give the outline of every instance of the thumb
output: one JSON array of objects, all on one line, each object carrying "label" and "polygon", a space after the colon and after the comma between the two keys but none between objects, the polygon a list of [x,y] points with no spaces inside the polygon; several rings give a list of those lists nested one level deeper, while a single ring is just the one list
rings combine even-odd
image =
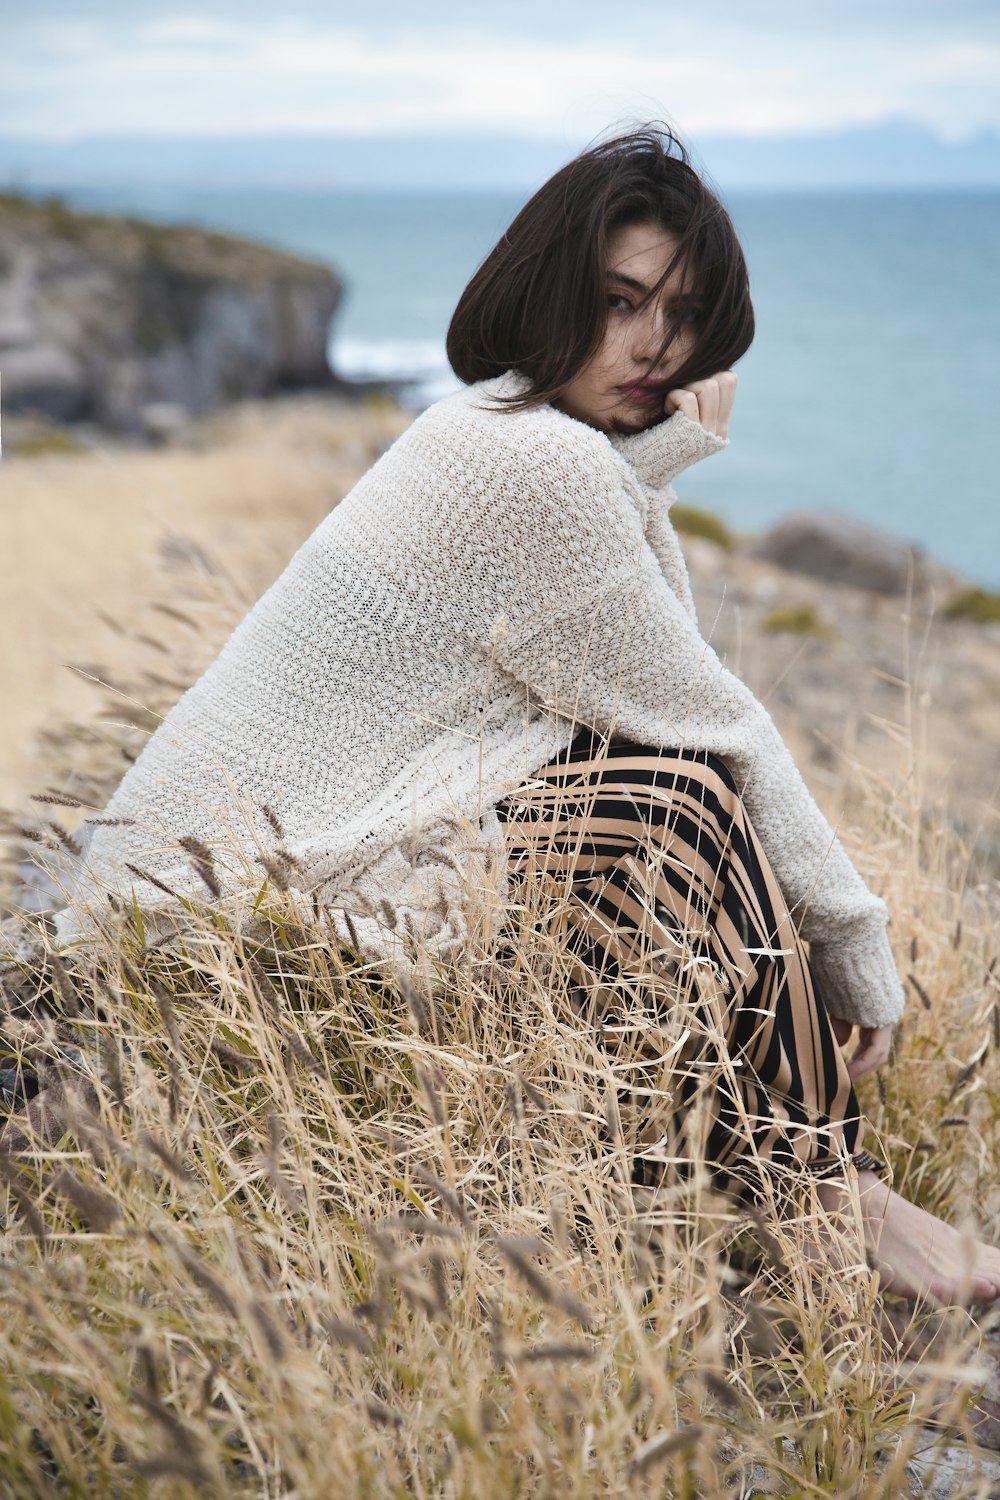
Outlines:
[{"label": "thumb", "polygon": [[838,1017],[830,1016],[829,1018],[832,1031],[839,1046],[843,1048],[850,1042],[854,1029],[854,1024]]}]

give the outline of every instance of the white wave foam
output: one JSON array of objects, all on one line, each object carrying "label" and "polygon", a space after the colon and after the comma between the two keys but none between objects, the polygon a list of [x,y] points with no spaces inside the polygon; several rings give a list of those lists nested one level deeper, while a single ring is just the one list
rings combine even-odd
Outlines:
[{"label": "white wave foam", "polygon": [[331,342],[328,355],[331,368],[342,379],[380,381],[392,387],[401,401],[406,405],[425,406],[458,389],[460,384],[448,365],[443,341],[427,339],[362,339],[337,336]]}]

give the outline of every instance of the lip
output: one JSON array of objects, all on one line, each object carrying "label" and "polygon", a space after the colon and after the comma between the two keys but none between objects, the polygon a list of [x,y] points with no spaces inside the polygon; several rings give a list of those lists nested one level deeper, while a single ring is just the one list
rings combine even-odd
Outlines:
[{"label": "lip", "polygon": [[666,394],[667,386],[667,381],[641,380],[624,384],[617,387],[618,391],[627,398],[645,401],[652,401]]}]

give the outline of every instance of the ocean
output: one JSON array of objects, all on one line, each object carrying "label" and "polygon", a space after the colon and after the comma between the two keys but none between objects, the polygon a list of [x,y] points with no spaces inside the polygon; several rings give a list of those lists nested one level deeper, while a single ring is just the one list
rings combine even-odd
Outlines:
[{"label": "ocean", "polygon": [[[729,450],[683,475],[676,487],[684,500],[711,508],[737,531],[756,532],[791,510],[836,508],[914,542],[972,581],[1000,588],[1000,507],[993,449],[1000,411],[1000,192],[733,194],[726,199],[747,253],[758,326],[755,344],[737,367],[740,377]],[[407,403],[417,408],[455,388],[442,347],[451,312],[462,287],[520,205],[517,196],[157,187],[73,190],[65,196],[80,207],[128,212],[164,221],[197,223],[246,235],[328,262],[344,277],[348,293],[331,331],[330,362],[339,375],[390,379]]]}]

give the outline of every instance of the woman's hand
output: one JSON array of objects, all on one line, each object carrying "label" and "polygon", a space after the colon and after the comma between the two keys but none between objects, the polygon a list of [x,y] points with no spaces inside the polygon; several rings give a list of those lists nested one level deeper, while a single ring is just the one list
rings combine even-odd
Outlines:
[{"label": "woman's hand", "polygon": [[[847,1069],[852,1083],[881,1067],[888,1060],[894,1027],[884,1026],[879,1028],[858,1027],[858,1044],[847,1063]],[[852,1023],[830,1016],[831,1027],[838,1043],[843,1049],[849,1043],[855,1029]]]},{"label": "woman's hand", "polygon": [[692,382],[689,386],[672,390],[667,393],[664,410],[666,417],[678,410],[710,432],[728,439],[730,417],[735,397],[738,377],[734,371],[726,370],[704,380]]}]

